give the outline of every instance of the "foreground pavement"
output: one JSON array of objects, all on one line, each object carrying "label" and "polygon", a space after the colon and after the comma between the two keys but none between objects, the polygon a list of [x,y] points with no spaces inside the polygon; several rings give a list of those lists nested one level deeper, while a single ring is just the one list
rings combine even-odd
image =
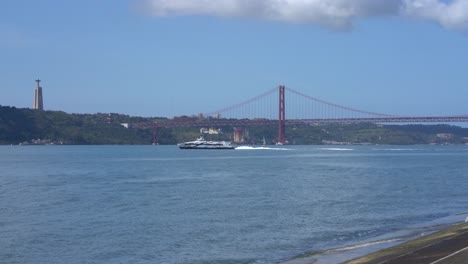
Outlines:
[{"label": "foreground pavement", "polygon": [[352,260],[344,263],[351,264],[468,264],[468,223],[461,223],[453,226],[449,228],[418,239],[397,245],[393,247],[381,250],[363,257]]}]

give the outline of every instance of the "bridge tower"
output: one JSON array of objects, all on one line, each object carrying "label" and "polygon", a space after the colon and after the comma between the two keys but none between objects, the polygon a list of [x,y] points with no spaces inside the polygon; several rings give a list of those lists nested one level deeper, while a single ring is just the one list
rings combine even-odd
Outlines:
[{"label": "bridge tower", "polygon": [[280,85],[279,88],[279,109],[278,128],[278,143],[284,144],[286,143],[285,132],[285,86]]},{"label": "bridge tower", "polygon": [[152,145],[159,145],[158,140],[158,131],[159,133],[157,122],[154,122],[152,125]]}]

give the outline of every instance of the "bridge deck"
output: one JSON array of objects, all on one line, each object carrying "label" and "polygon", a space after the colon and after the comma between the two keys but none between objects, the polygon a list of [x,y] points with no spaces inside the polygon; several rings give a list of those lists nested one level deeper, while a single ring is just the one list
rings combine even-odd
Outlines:
[{"label": "bridge deck", "polygon": [[[468,122],[468,116],[436,116],[432,117],[429,116],[425,117],[390,117],[368,118],[346,118],[324,119],[288,119],[283,122],[287,125],[316,124],[343,123],[341,124],[352,123],[429,123],[447,123]],[[269,119],[202,119],[200,120],[177,121],[171,120],[156,122],[150,122],[135,124],[133,124],[134,127],[143,128],[148,128],[159,127],[163,128],[178,127],[198,127],[221,126],[234,126],[269,125],[277,125],[279,120]]]}]

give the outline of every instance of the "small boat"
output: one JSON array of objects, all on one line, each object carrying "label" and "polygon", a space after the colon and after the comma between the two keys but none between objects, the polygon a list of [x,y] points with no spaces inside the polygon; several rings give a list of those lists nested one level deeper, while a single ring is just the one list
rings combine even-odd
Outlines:
[{"label": "small boat", "polygon": [[203,136],[201,136],[196,140],[177,144],[180,149],[234,149],[234,148],[231,144],[231,142],[225,141],[208,141],[204,140]]}]

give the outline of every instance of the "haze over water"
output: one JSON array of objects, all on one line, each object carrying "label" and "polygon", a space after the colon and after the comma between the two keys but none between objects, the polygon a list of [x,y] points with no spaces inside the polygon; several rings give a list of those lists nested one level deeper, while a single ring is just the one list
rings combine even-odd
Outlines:
[{"label": "haze over water", "polygon": [[289,259],[306,252],[357,245],[385,237],[390,239],[402,229],[416,226],[424,228],[410,231],[417,235],[430,229],[431,222],[451,216],[451,221],[462,221],[466,216],[468,200],[468,146],[462,146],[287,146],[258,149],[246,148],[230,151],[212,151],[180,150],[173,146],[48,146],[34,147],[0,146],[0,263],[273,263]]}]

